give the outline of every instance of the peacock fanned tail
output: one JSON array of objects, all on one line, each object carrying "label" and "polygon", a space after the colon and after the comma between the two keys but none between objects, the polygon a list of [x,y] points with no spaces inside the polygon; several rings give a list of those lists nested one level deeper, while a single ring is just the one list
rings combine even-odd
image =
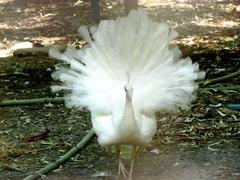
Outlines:
[{"label": "peacock fanned tail", "polygon": [[87,28],[85,25],[78,30],[89,44],[85,48],[77,49],[70,47],[63,54],[55,49],[50,49],[50,56],[60,59],[71,66],[60,67],[53,75],[54,79],[60,80],[62,83],[58,86],[53,87],[54,90],[63,90],[67,91],[66,98],[67,105],[71,107],[87,107],[92,111],[107,113],[120,101],[124,98],[124,87],[128,80],[133,87],[133,104],[136,109],[147,112],[155,112],[163,110],[172,111],[177,110],[178,107],[187,108],[190,103],[195,97],[193,93],[194,89],[198,86],[195,80],[204,77],[204,73],[200,72],[197,62],[193,64],[190,58],[181,58],[181,51],[176,47],[170,47],[169,44],[177,35],[176,31],[172,30],[168,24],[155,22],[151,20],[143,9],[132,10],[127,17],[120,17],[115,20],[104,20],[96,27]]}]

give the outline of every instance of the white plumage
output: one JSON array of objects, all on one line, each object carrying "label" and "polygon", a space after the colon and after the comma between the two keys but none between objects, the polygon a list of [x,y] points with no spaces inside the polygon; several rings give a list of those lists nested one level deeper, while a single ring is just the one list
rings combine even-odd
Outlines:
[{"label": "white plumage", "polygon": [[95,133],[97,134],[99,143],[103,145],[116,145],[125,144],[145,146],[150,143],[156,130],[156,124],[155,113],[159,111],[176,111],[178,107],[187,108],[194,98],[193,91],[198,85],[193,81],[203,77],[203,73],[199,72],[198,63],[192,64],[190,58],[182,59],[180,50],[176,47],[171,49],[168,44],[178,35],[175,31],[170,29],[169,24],[154,22],[151,20],[143,9],[132,10],[127,17],[120,17],[115,20],[105,20],[101,21],[98,27],[92,27],[90,31],[94,40],[92,40],[87,27],[81,27],[79,31],[89,44],[87,47],[77,50],[73,48],[68,48],[64,54],[60,53],[55,49],[50,49],[50,55],[54,57],[62,60],[70,64],[70,68],[61,68],[54,73],[53,77],[62,81],[62,85],[53,87],[54,90],[66,90],[68,93],[66,97],[66,104],[70,107],[86,107],[91,111],[92,123]]}]

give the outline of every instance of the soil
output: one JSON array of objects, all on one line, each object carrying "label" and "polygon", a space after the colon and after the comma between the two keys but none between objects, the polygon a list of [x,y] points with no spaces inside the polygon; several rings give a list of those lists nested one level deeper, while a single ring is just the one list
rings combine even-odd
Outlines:
[{"label": "soil", "polygon": [[[134,179],[167,180],[210,180],[214,179],[231,180],[240,180],[240,112],[227,109],[228,104],[240,104],[240,78],[236,77],[227,81],[206,87],[202,85],[198,93],[198,99],[194,101],[191,110],[172,114],[158,113],[158,130],[151,145],[140,152],[137,159],[134,170]],[[50,87],[54,83],[51,76],[57,61],[48,57],[47,53],[40,48],[55,45],[73,45],[80,48],[85,44],[77,34],[77,28],[84,24],[91,24],[90,17],[90,5],[88,0],[53,0],[49,1],[27,0],[0,0],[0,57],[0,100],[53,97],[64,95],[52,93]],[[22,106],[0,107],[0,179],[20,179],[56,160],[77,144],[86,134],[91,127],[89,111],[82,109],[67,109],[64,104],[56,104],[47,103],[38,105]],[[208,0],[199,1],[165,0],[146,0],[140,2],[140,6],[144,7],[152,18],[158,21],[166,21],[174,27],[179,33],[179,37],[175,42],[183,50],[183,56],[190,56],[194,62],[198,62],[201,69],[206,72],[206,79],[216,78],[236,71],[240,69],[240,42],[239,38],[240,26],[240,1]],[[42,178],[53,179],[116,179],[117,165],[114,154],[108,153],[98,145],[96,136],[77,154],[59,168]],[[101,4],[101,19],[113,19],[124,14],[124,8],[121,1],[103,0]],[[26,47],[27,45],[38,49],[32,53],[15,53],[18,48]],[[36,140],[28,141],[35,136],[43,134],[48,128],[49,132],[46,137]],[[125,163],[129,166],[130,162],[125,159]]]}]

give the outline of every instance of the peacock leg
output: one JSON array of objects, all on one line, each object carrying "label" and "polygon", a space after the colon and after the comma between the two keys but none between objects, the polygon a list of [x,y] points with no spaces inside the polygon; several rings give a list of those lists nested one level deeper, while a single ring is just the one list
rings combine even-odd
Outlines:
[{"label": "peacock leg", "polygon": [[133,169],[135,160],[136,159],[137,147],[136,145],[132,145],[132,149],[131,160],[131,165],[129,175],[128,180],[132,180]]},{"label": "peacock leg", "polygon": [[106,152],[110,154],[112,151],[111,150],[111,146],[105,146],[105,148]]},{"label": "peacock leg", "polygon": [[116,145],[116,151],[118,162],[119,162],[118,167],[118,178],[119,178],[121,174],[121,172],[126,180],[128,174],[129,174],[124,165],[122,161],[120,156],[121,152],[121,146],[120,145]]}]

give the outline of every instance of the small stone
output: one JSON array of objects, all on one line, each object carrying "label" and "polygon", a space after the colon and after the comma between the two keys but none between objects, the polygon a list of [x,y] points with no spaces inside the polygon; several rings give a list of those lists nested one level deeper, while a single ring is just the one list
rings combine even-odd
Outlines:
[{"label": "small stone", "polygon": [[160,150],[158,149],[154,149],[150,151],[151,153],[158,154],[160,153]]},{"label": "small stone", "polygon": [[175,167],[180,165],[180,163],[179,162],[175,162],[175,164],[173,166]]}]

